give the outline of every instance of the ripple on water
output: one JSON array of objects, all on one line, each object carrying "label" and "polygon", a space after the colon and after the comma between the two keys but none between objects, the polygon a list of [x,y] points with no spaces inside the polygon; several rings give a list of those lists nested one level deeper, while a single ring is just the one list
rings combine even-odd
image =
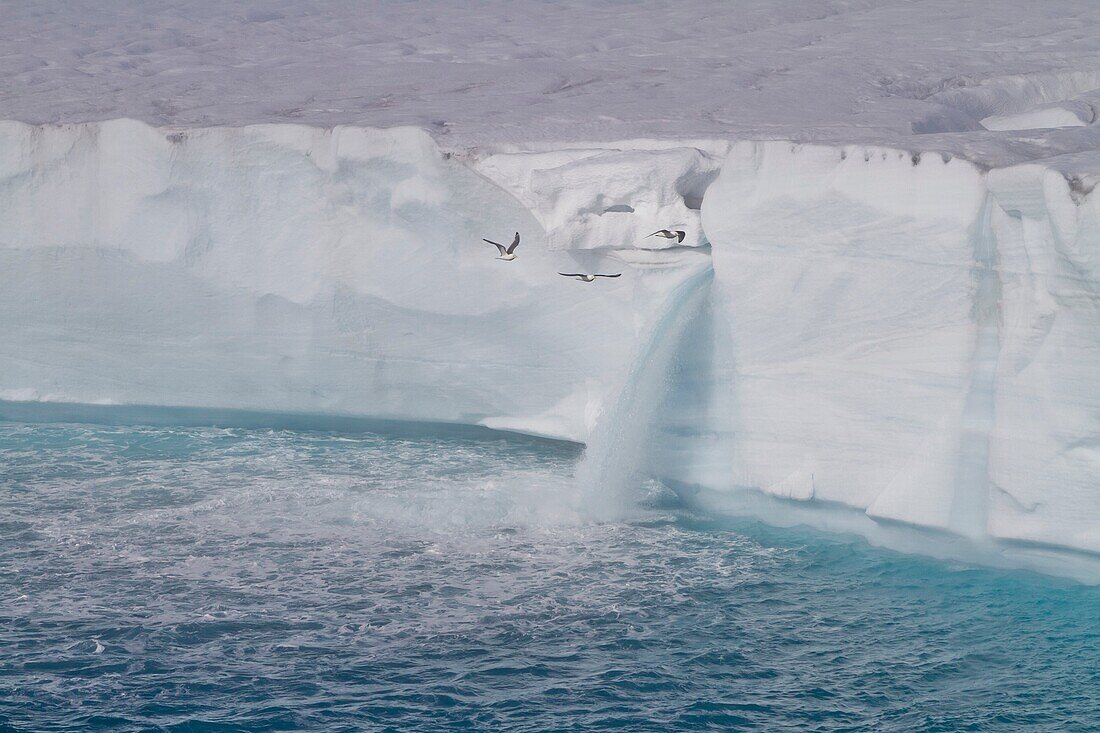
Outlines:
[{"label": "ripple on water", "polygon": [[578,452],[565,446],[482,437],[376,435],[241,429],[0,424],[0,649],[0,729],[198,730],[432,728],[543,730],[661,729],[862,730],[1091,730],[1100,716],[1100,590],[1022,573],[983,570],[893,555],[847,540],[696,516],[662,500],[620,522],[588,522],[571,478]]}]

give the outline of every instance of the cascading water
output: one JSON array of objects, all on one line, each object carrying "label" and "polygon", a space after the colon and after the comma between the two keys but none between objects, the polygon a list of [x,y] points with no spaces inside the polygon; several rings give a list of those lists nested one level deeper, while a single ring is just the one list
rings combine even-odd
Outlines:
[{"label": "cascading water", "polygon": [[683,356],[682,339],[692,320],[698,318],[702,306],[709,296],[713,270],[708,266],[686,279],[668,298],[666,308],[653,327],[646,346],[626,371],[611,406],[601,415],[576,474],[583,511],[595,519],[620,518],[628,509],[630,496],[646,477],[649,462],[646,455],[654,425],[654,418],[671,386],[671,377]]}]

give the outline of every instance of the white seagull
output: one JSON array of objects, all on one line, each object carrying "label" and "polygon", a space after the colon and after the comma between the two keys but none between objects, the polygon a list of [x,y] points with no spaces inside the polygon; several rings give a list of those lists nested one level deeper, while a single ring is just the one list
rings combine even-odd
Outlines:
[{"label": "white seagull", "polygon": [[620,277],[622,273],[612,274],[597,274],[575,273],[563,273],[559,272],[558,274],[567,277],[571,277],[576,279],[579,281],[589,283],[600,277],[607,278],[616,278]]},{"label": "white seagull", "polygon": [[514,239],[509,247],[506,248],[502,245],[487,239],[482,240],[495,246],[499,251],[500,255],[496,259],[507,261],[510,261],[516,259],[516,255],[514,253],[520,242],[520,234],[516,231]]},{"label": "white seagull", "polygon": [[661,229],[647,236],[647,237],[658,236],[668,239],[677,239],[678,243],[682,243],[686,235],[686,232],[682,230],[677,230]]}]

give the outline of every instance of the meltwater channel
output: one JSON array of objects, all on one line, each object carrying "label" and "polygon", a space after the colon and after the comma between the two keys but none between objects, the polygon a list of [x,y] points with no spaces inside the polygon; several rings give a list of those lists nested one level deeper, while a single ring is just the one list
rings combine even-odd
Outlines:
[{"label": "meltwater channel", "polygon": [[233,427],[174,426],[171,415],[156,426],[17,421],[9,417],[0,434],[0,731],[516,730],[1089,731],[1100,727],[1100,588],[1017,571],[994,570],[898,555],[849,538],[698,515],[657,484],[638,483],[616,518],[587,516],[574,473],[582,454],[575,446],[472,430],[406,426],[243,424]]}]

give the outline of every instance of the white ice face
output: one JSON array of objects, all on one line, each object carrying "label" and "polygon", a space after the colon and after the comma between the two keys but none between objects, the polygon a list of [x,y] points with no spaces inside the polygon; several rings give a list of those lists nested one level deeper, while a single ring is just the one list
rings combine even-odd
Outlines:
[{"label": "white ice face", "polygon": [[724,429],[734,435],[730,481],[783,496],[841,502],[868,509],[879,516],[946,528],[952,525],[950,490],[967,410],[979,337],[980,242],[972,230],[982,211],[984,194],[980,171],[964,161],[924,156],[917,162],[898,150],[852,147],[842,149],[772,143],[737,147],[717,184],[708,193],[703,222],[714,244],[715,308],[727,318],[731,351],[725,362],[737,406]]},{"label": "white ice face", "polygon": [[[994,418],[990,435],[989,490],[989,531],[993,536],[1100,551],[1100,334],[1100,197],[1081,193],[1092,185],[1075,177],[1068,183],[1064,175],[1045,166],[1029,165],[991,171],[987,179],[995,205],[990,223],[996,246],[1001,297],[999,303],[1002,326],[994,392]],[[1061,161],[1060,165],[1099,168],[1100,155]]]},{"label": "white ice face", "polygon": [[[314,411],[467,422],[584,442],[608,400],[613,399],[672,288],[707,265],[706,255],[631,256],[631,237],[618,236],[619,248],[549,250],[543,226],[518,201],[462,164],[446,159],[427,135],[414,129],[379,130],[282,126],[163,131],[127,120],[99,124],[41,128],[13,123],[1,124],[0,256],[5,274],[0,304],[0,394],[13,398]],[[557,275],[562,270],[623,273],[585,287]],[[484,238],[510,243],[517,229],[523,236],[514,261],[504,262]],[[582,199],[596,196],[600,181],[593,179]]]},{"label": "white ice face", "polygon": [[[1044,166],[1029,165],[984,172],[965,161],[877,148],[801,146],[778,142],[737,145],[707,195],[702,222],[713,249],[712,359],[699,366],[686,401],[673,400],[659,419],[682,435],[688,423],[709,440],[669,440],[655,463],[674,479],[732,490],[748,486],[785,499],[826,501],[863,511],[872,519],[942,530],[975,539],[1022,540],[1100,552],[1100,451],[1100,308],[1096,296],[1100,242],[1100,213],[1095,196],[1081,195],[1087,185]],[[1096,155],[1061,161],[1062,166],[1098,171]]]}]

